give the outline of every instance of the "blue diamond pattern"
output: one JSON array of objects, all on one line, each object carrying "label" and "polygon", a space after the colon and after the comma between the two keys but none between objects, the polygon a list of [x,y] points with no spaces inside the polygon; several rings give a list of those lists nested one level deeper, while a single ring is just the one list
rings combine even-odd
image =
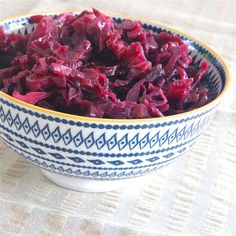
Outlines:
[{"label": "blue diamond pattern", "polygon": [[103,133],[96,141],[96,145],[98,150],[99,150],[106,144],[105,133]]},{"label": "blue diamond pattern", "polygon": [[193,131],[196,135],[197,133],[200,125],[200,121],[198,121],[198,123],[194,126]]},{"label": "blue diamond pattern", "polygon": [[186,127],[184,127],[177,135],[177,141],[181,140],[183,138],[185,130]]},{"label": "blue diamond pattern", "polygon": [[63,172],[65,170],[61,167],[57,168],[58,171]]},{"label": "blue diamond pattern", "polygon": [[69,174],[72,174],[73,172],[71,168],[70,168],[65,171]]},{"label": "blue diamond pattern", "polygon": [[29,148],[25,143],[21,141],[15,140],[21,147],[28,149]]},{"label": "blue diamond pattern", "polygon": [[80,146],[83,142],[82,131],[80,131],[74,138],[73,140],[76,147]]},{"label": "blue diamond pattern", "polygon": [[39,125],[37,120],[32,127],[31,129],[33,133],[36,138],[38,137],[40,133],[40,130]]},{"label": "blue diamond pattern", "polygon": [[152,137],[149,142],[150,146],[150,148],[151,148],[156,145],[159,139],[159,132],[158,130],[157,134]]},{"label": "blue diamond pattern", "polygon": [[98,177],[99,175],[99,173],[97,172],[95,172],[91,175],[94,177]]},{"label": "blue diamond pattern", "polygon": [[98,159],[94,159],[96,160],[90,160],[88,161],[96,165],[100,165],[105,164],[104,162]]},{"label": "blue diamond pattern", "polygon": [[143,170],[143,174],[145,174],[149,172],[151,170],[149,168],[147,169],[144,171]]},{"label": "blue diamond pattern", "polygon": [[37,165],[41,164],[40,163],[36,158],[35,160],[32,161]]},{"label": "blue diamond pattern", "polygon": [[107,162],[113,165],[118,166],[123,164],[125,163],[119,160],[115,160],[117,161],[109,161]]},{"label": "blue diamond pattern", "polygon": [[79,163],[86,162],[84,160],[79,157],[68,157],[68,158],[77,163]]},{"label": "blue diamond pattern", "polygon": [[91,148],[89,147],[93,146],[94,142],[94,137],[93,133],[94,132],[90,133],[86,139],[84,141],[87,148]]},{"label": "blue diamond pattern", "polygon": [[190,134],[192,137],[192,134],[193,124],[185,131],[184,136],[185,140]]},{"label": "blue diamond pattern", "polygon": [[56,168],[52,163],[49,167],[50,169],[55,170]]},{"label": "blue diamond pattern", "polygon": [[126,173],[125,172],[121,172],[121,173],[116,176],[118,177],[122,177],[126,175]]},{"label": "blue diamond pattern", "polygon": [[177,128],[176,131],[175,129],[173,133],[169,135],[168,142],[168,144],[170,144],[175,140],[177,139]]},{"label": "blue diamond pattern", "polygon": [[141,150],[142,149],[148,144],[149,140],[149,133],[148,133],[140,140],[139,145]]},{"label": "blue diamond pattern", "polygon": [[18,131],[19,129],[20,131],[21,126],[21,122],[19,116],[19,114],[17,114],[13,122],[14,122],[14,124]]},{"label": "blue diamond pattern", "polygon": [[172,152],[170,153],[169,153],[165,155],[163,155],[164,158],[168,158],[174,155],[174,153]]},{"label": "blue diamond pattern", "polygon": [[14,142],[14,141],[8,134],[4,133],[3,132],[4,135],[9,141]]},{"label": "blue diamond pattern", "polygon": [[42,162],[41,164],[43,167],[47,167],[47,166],[46,162]]},{"label": "blue diamond pattern", "polygon": [[48,153],[57,159],[65,159],[61,154],[57,153]]},{"label": "blue diamond pattern", "polygon": [[9,110],[6,116],[6,119],[10,127],[12,126],[13,122],[13,120],[10,110]]},{"label": "blue diamond pattern", "polygon": [[127,162],[133,164],[134,165],[142,163],[142,162],[144,162],[139,159],[134,159],[136,160],[129,161]]},{"label": "blue diamond pattern", "polygon": [[108,150],[112,150],[116,145],[117,143],[117,134],[114,134],[107,142]]},{"label": "blue diamond pattern", "polygon": [[31,128],[29,123],[28,118],[26,118],[22,125],[25,132],[27,135],[29,133]]},{"label": "blue diamond pattern", "polygon": [[159,142],[160,146],[161,146],[166,142],[168,138],[168,134],[169,130],[168,130],[160,137]]},{"label": "blue diamond pattern", "polygon": [[142,170],[140,170],[136,172],[135,175],[139,175],[142,174]]},{"label": "blue diamond pattern", "polygon": [[103,178],[108,177],[108,173],[107,172],[103,172],[105,173],[101,174],[102,179]]},{"label": "blue diamond pattern", "polygon": [[47,153],[43,151],[43,150],[39,148],[31,147],[31,148],[37,152],[39,154],[43,155],[47,154]]},{"label": "blue diamond pattern", "polygon": [[72,137],[70,129],[68,129],[62,137],[65,144],[66,145],[67,145],[72,141]]},{"label": "blue diamond pattern", "polygon": [[131,151],[132,150],[138,145],[139,139],[139,134],[138,133],[129,141],[129,146]]},{"label": "blue diamond pattern", "polygon": [[88,171],[87,171],[82,174],[85,176],[90,176],[90,172]]},{"label": "blue diamond pattern", "polygon": [[81,171],[79,169],[74,172],[76,175],[81,175]]},{"label": "blue diamond pattern", "polygon": [[108,176],[111,177],[111,178],[116,176],[117,174],[117,172],[114,172]]},{"label": "blue diamond pattern", "polygon": [[150,162],[154,162],[158,160],[159,159],[161,159],[157,156],[151,158],[145,159]]},{"label": "blue diamond pattern", "polygon": [[118,143],[119,150],[121,150],[125,148],[128,143],[128,138],[126,133],[118,142]]},{"label": "blue diamond pattern", "polygon": [[51,133],[53,134],[51,134],[53,139],[55,143],[58,143],[60,141],[61,137],[61,135],[59,127],[58,127]]},{"label": "blue diamond pattern", "polygon": [[132,176],[134,173],[134,171],[130,171],[132,172],[128,172],[126,175],[128,178],[128,176]]},{"label": "blue diamond pattern", "polygon": [[0,117],[3,123],[5,120],[5,114],[3,109],[1,105],[0,110]]},{"label": "blue diamond pattern", "polygon": [[51,135],[48,125],[49,124],[45,125],[45,127],[41,130],[43,131],[41,131],[43,136],[45,140],[48,140]]}]

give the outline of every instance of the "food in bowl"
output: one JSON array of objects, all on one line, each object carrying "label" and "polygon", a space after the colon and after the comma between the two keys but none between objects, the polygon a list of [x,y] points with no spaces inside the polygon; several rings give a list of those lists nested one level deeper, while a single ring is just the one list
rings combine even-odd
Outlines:
[{"label": "food in bowl", "polygon": [[145,29],[140,22],[128,20],[116,22],[110,17],[103,14],[97,10],[91,11],[84,11],[77,16],[70,13],[61,14],[55,17],[38,15],[30,17],[30,23],[37,23],[35,30],[26,35],[7,33],[0,27],[0,89],[4,92],[19,100],[45,108],[57,111],[83,116],[102,118],[129,119],[158,117],[182,113],[202,106],[215,98],[216,94],[210,93],[202,81],[208,70],[208,64],[203,59],[198,66],[192,64],[192,57],[189,53],[188,45],[176,34],[165,32],[156,33],[149,29]]},{"label": "food in bowl", "polygon": [[[170,164],[192,148],[204,132],[212,119],[217,107],[221,102],[229,87],[230,79],[228,68],[221,56],[202,42],[173,28],[156,23],[142,20],[142,27],[146,30],[151,30],[157,35],[176,34],[189,48],[189,55],[192,59],[191,67],[201,69],[201,64],[204,60],[209,67],[200,81],[201,85],[208,90],[208,96],[214,93],[215,98],[205,105],[177,114],[154,118],[130,119],[101,118],[81,116],[75,113],[71,114],[41,107],[37,101],[27,103],[13,97],[11,93],[0,91],[0,137],[9,147],[26,160],[39,167],[45,176],[60,185],[71,189],[96,192],[108,191],[131,183],[140,185],[144,176]],[[24,43],[24,39],[31,36],[42,16],[33,17],[23,16],[0,22],[4,33],[10,35],[11,40],[22,38],[20,42]],[[113,15],[114,22],[119,23],[124,21],[128,17]],[[18,45],[12,44],[8,55],[15,55],[14,48]],[[1,63],[8,63],[6,58],[2,59],[3,51],[0,56]],[[45,14],[57,19],[59,14]],[[72,14],[78,17],[81,13],[76,12]],[[26,95],[19,90],[21,96]],[[7,75],[10,71],[4,69]],[[29,91],[34,94],[39,91]],[[36,95],[30,98],[35,99]],[[41,91],[46,93],[51,91]]]}]

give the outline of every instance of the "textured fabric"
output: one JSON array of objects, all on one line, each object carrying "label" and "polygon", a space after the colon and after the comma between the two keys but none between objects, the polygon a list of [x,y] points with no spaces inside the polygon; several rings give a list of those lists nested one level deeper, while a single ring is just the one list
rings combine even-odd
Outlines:
[{"label": "textured fabric", "polygon": [[191,34],[206,42],[218,51],[226,60],[231,68],[233,84],[231,93],[219,109],[211,125],[192,151],[171,165],[151,175],[147,183],[140,186],[138,182],[136,186],[105,193],[84,193],[67,190],[52,183],[42,175],[39,169],[18,157],[0,142],[0,235],[71,235],[111,235],[115,236],[158,235],[164,236],[179,235],[193,236],[198,235],[223,235],[230,236],[236,235],[236,140],[236,103],[232,96],[236,91],[235,75],[236,67],[236,16],[236,1],[232,0],[200,0],[165,1],[145,0],[121,0],[105,1],[91,0],[83,1],[79,0],[71,1],[53,0],[47,1],[26,0],[22,1],[16,0],[0,0],[0,18],[9,17],[14,15],[27,14],[43,11],[48,11],[79,9],[95,7],[103,11],[113,11],[158,21],[173,26]]}]

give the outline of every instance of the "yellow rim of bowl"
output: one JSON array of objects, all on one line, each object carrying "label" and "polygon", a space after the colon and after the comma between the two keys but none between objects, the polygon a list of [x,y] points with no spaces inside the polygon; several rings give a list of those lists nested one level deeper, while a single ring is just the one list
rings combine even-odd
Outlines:
[{"label": "yellow rim of bowl", "polygon": [[[7,94],[0,91],[0,96],[1,96],[21,106],[23,106],[33,110],[66,119],[71,119],[79,121],[93,122],[106,123],[133,123],[154,122],[161,122],[169,120],[176,119],[186,118],[186,116],[193,116],[212,108],[219,104],[222,99],[230,89],[231,82],[231,75],[227,64],[220,54],[213,49],[204,42],[196,38],[189,34],[170,26],[151,20],[130,16],[125,14],[117,13],[109,11],[101,11],[106,14],[113,17],[119,17],[124,19],[128,19],[140,21],[143,23],[147,23],[151,25],[160,27],[168,30],[173,31],[186,37],[196,42],[204,47],[212,53],[222,64],[225,70],[226,76],[225,86],[222,91],[214,100],[207,104],[199,108],[179,114],[162,117],[151,118],[137,119],[119,119],[97,118],[89,117],[69,114],[51,110],[40,107],[18,100]],[[0,20],[0,25],[11,20],[27,17],[34,15],[53,14],[59,14],[69,12],[75,13],[79,13],[85,9],[80,10],[51,11],[43,12],[39,12],[28,14],[24,14],[12,17],[8,17]]]}]

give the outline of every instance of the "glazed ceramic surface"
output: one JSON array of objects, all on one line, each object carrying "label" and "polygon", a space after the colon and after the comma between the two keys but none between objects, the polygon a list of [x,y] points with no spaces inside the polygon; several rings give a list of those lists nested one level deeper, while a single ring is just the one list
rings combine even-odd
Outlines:
[{"label": "glazed ceramic surface", "polygon": [[[216,107],[220,102],[228,84],[228,70],[221,58],[204,44],[185,35],[177,32],[180,36],[189,46],[194,63],[197,67],[204,58],[209,64],[209,71],[204,80],[206,87],[210,90],[218,92],[219,97],[207,105],[193,111],[168,117],[137,120],[113,120],[82,117],[65,114],[48,110],[24,103],[0,92],[0,135],[3,141],[20,156],[43,169],[47,176],[57,183],[70,188],[92,191],[100,191],[91,185],[91,180],[111,180],[114,189],[113,181],[141,176],[167,165],[190,149],[202,134],[213,117]],[[28,22],[28,16],[0,23],[7,32],[27,34],[34,30],[35,25]],[[152,24],[145,23],[143,26],[156,32],[167,31],[173,32],[173,30],[157,24]],[[81,181],[90,180],[90,187],[81,188]],[[76,180],[80,181],[80,185],[72,184]],[[117,16],[116,21],[122,21]],[[109,185],[104,191],[109,189]],[[70,178],[72,182],[69,184]]]}]

